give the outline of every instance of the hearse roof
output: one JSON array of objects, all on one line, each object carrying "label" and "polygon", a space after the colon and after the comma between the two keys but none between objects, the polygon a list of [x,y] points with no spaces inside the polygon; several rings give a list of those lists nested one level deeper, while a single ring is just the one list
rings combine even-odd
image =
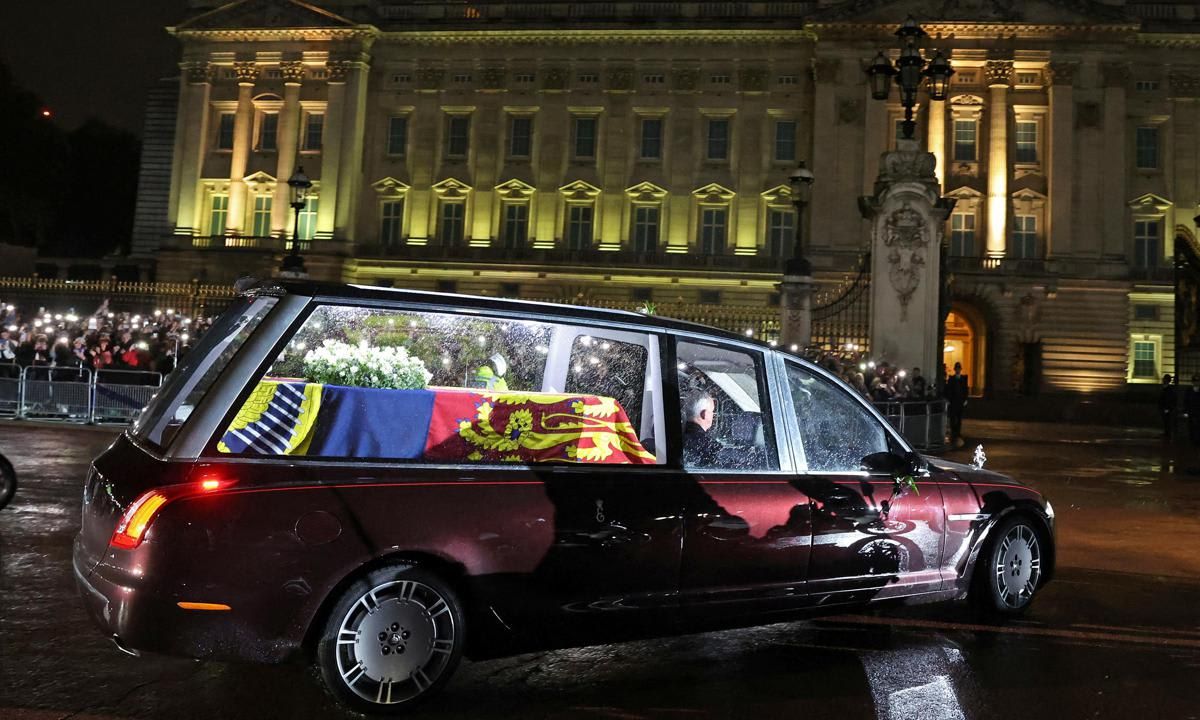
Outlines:
[{"label": "hearse roof", "polygon": [[598,308],[567,304],[426,291],[324,282],[296,280],[271,280],[257,283],[245,290],[243,294],[274,294],[280,291],[288,294],[438,304],[448,304],[465,308],[497,311],[535,311],[562,317],[600,321],[629,322],[653,328],[700,333],[714,337],[767,347],[766,343],[735,333],[706,325],[623,310]]}]

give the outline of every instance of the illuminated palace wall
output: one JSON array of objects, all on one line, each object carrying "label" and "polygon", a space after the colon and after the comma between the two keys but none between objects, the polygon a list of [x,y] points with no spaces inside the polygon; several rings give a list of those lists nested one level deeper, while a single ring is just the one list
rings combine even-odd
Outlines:
[{"label": "illuminated palace wall", "polygon": [[1175,236],[1191,236],[1200,193],[1200,39],[1190,5],[1154,4],[1155,20],[1146,6],[963,3],[953,18],[914,3],[564,3],[250,2],[230,5],[198,0],[173,32],[183,46],[166,237],[158,257],[159,279],[225,281],[245,272],[270,273],[294,228],[284,181],[298,165],[317,183],[299,227],[313,276],[372,284],[542,298],[765,307],[771,305],[794,228],[786,177],[800,159],[818,176],[806,225],[819,282],[831,293],[856,266],[868,240],[856,199],[872,190],[880,154],[895,144],[900,103],[871,101],[861,67],[879,49],[894,46],[893,29],[912,11],[958,70],[948,101],[920,100],[918,132],[937,160],[944,193],[958,200],[946,229],[955,306],[976,325],[981,383],[993,392],[1113,390],[1173,370],[1169,263]]}]

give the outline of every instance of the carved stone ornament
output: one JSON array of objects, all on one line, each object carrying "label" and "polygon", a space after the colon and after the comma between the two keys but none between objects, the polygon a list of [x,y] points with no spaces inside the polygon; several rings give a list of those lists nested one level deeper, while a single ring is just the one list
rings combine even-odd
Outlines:
[{"label": "carved stone ornament", "polygon": [[673,74],[673,89],[681,91],[694,91],[697,87],[699,79],[699,70],[694,68],[681,68],[675,70]]},{"label": "carved stone ornament", "polygon": [[627,91],[633,89],[634,79],[634,75],[632,67],[627,66],[611,67],[608,73],[608,89],[612,90]]},{"label": "carved stone ornament", "polygon": [[1011,86],[1014,68],[1013,61],[1007,60],[990,60],[986,63],[985,70],[985,76],[988,87],[1000,85]]},{"label": "carved stone ornament", "polygon": [[417,74],[418,88],[428,90],[441,88],[443,84],[446,70],[436,66],[425,65],[418,68]]},{"label": "carved stone ornament", "polygon": [[344,83],[347,79],[352,65],[347,61],[329,61],[325,64],[328,75],[328,82],[333,83]]},{"label": "carved stone ornament", "polygon": [[888,251],[888,276],[901,307],[901,320],[907,320],[907,309],[913,295],[920,284],[921,276],[925,263],[924,253],[927,244],[926,233],[926,221],[922,215],[906,204],[892,213],[885,221],[884,234],[884,243]]},{"label": "carved stone ornament", "polygon": [[908,151],[900,150],[884,153],[879,178],[880,183],[910,182],[914,181],[923,182],[936,182],[935,170],[936,166],[936,158],[932,153],[921,151]]},{"label": "carved stone ornament", "polygon": [[1169,78],[1170,86],[1170,92],[1172,97],[1200,97],[1200,77],[1193,75],[1185,75],[1177,73],[1172,73]]},{"label": "carved stone ornament", "polygon": [[753,67],[745,67],[740,70],[739,77],[740,87],[742,91],[749,92],[763,92],[767,90],[769,73],[766,67],[755,66]]},{"label": "carved stone ornament", "polygon": [[215,76],[215,68],[206,61],[196,61],[183,64],[188,83],[195,84],[211,83]]},{"label": "carved stone ornament", "polygon": [[1096,102],[1080,102],[1076,104],[1075,116],[1077,129],[1088,128],[1101,128],[1103,125],[1103,109],[1100,103]]},{"label": "carved stone ornament", "polygon": [[506,70],[502,67],[493,67],[484,67],[480,73],[480,79],[482,87],[486,89],[503,89],[506,81]]},{"label": "carved stone ornament", "polygon": [[985,104],[983,98],[972,94],[960,94],[952,97],[950,101],[951,105],[958,106],[981,106]]},{"label": "carved stone ornament", "polygon": [[568,73],[566,69],[561,67],[549,67],[540,73],[542,80],[542,88],[549,90],[562,90],[566,89],[568,80]]},{"label": "carved stone ornament", "polygon": [[1077,62],[1049,62],[1048,71],[1052,85],[1067,85],[1069,86],[1074,84],[1079,65]]},{"label": "carved stone ornament", "polygon": [[864,104],[862,98],[843,98],[838,100],[837,105],[837,119],[838,123],[844,125],[855,124],[863,121]]},{"label": "carved stone ornament", "polygon": [[300,84],[304,78],[305,70],[303,63],[300,61],[285,61],[280,64],[280,71],[285,84]]},{"label": "carved stone ornament", "polygon": [[254,83],[259,77],[260,71],[256,63],[251,61],[245,62],[235,62],[233,66],[235,76],[239,84],[248,83]]},{"label": "carved stone ornament", "polygon": [[1128,63],[1102,63],[1101,68],[1102,76],[1106,87],[1125,87],[1129,83],[1131,71]]},{"label": "carved stone ornament", "polygon": [[814,78],[817,83],[836,83],[839,70],[841,66],[841,60],[833,58],[825,58],[813,60],[813,74]]}]

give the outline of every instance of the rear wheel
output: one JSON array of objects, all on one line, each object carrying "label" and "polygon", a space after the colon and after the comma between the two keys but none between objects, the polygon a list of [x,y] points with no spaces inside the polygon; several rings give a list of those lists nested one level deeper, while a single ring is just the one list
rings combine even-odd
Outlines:
[{"label": "rear wheel", "polygon": [[973,596],[979,609],[988,614],[1003,616],[1018,615],[1027,609],[1041,583],[1044,546],[1042,534],[1029,517],[1015,516],[1003,521],[995,530],[975,569]]},{"label": "rear wheel", "polygon": [[0,509],[6,506],[15,494],[17,486],[17,479],[13,466],[2,456],[0,456]]},{"label": "rear wheel", "polygon": [[438,576],[419,567],[406,565],[392,565],[370,572],[349,587],[334,606],[318,646],[317,663],[326,686],[337,699],[361,713],[396,714],[413,707],[440,690],[449,679],[461,657],[465,637],[462,607],[453,589]]}]

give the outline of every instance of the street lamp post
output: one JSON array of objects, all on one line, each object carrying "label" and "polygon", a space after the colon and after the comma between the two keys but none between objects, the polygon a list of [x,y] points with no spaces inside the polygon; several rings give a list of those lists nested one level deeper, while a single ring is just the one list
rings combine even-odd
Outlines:
[{"label": "street lamp post", "polygon": [[893,78],[900,91],[901,103],[905,110],[905,118],[902,125],[904,139],[914,139],[915,123],[913,114],[917,99],[917,94],[922,84],[927,81],[927,89],[931,100],[944,101],[948,94],[950,78],[955,72],[948,61],[940,51],[935,51],[933,58],[927,62],[918,46],[922,38],[929,36],[910,15],[895,34],[900,38],[901,47],[895,66],[883,51],[879,52],[867,69],[872,95],[875,100],[888,100]]},{"label": "street lamp post", "polygon": [[793,255],[785,267],[785,275],[802,276],[811,276],[811,264],[805,256],[804,250],[803,221],[804,210],[809,200],[811,188],[815,180],[813,173],[807,168],[804,161],[800,161],[797,168],[789,176],[792,203],[795,209],[795,226]]},{"label": "street lamp post", "polygon": [[290,189],[291,205],[294,212],[294,224],[292,242],[290,252],[284,257],[280,267],[281,273],[286,276],[302,276],[307,274],[306,268],[300,252],[300,236],[299,232],[300,214],[307,204],[307,194],[313,183],[304,173],[302,167],[298,167],[287,181]]}]

